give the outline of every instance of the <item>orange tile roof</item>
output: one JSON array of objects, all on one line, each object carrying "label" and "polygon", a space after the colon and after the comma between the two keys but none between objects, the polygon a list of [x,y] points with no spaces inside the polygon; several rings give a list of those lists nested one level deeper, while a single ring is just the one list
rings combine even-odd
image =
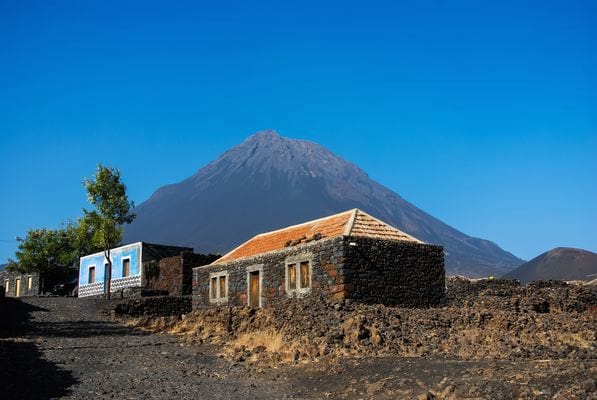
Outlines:
[{"label": "orange tile roof", "polygon": [[286,248],[292,246],[326,238],[341,236],[365,237],[392,240],[407,241],[422,243],[421,241],[381,221],[358,209],[348,211],[270,232],[257,235],[217,260],[212,264],[221,264],[226,262]]},{"label": "orange tile roof", "polygon": [[403,241],[411,241],[421,243],[421,241],[403,232],[368,214],[360,210],[356,209],[354,223],[348,235],[346,236],[364,237]]}]

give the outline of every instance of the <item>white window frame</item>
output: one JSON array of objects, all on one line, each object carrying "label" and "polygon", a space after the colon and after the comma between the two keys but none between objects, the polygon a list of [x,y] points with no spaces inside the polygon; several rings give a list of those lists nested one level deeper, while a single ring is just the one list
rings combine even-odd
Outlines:
[{"label": "white window frame", "polygon": [[[132,264],[131,259],[131,255],[127,255],[129,256],[122,257],[121,260],[121,278],[130,277],[131,275],[131,268]],[[125,260],[129,260],[129,274],[130,275],[124,276],[124,262]]]},{"label": "white window frame", "polygon": [[263,308],[263,294],[262,296],[263,290],[263,264],[259,264],[257,265],[251,265],[246,268],[247,294],[247,305],[251,304],[250,300],[250,285],[251,273],[255,272],[259,272],[259,308]]},{"label": "white window frame", "polygon": [[[310,257],[304,257],[294,258],[295,257],[285,260],[285,289],[288,296],[299,295],[305,294],[311,292],[312,288],[313,275],[312,260]],[[309,286],[306,288],[300,288],[301,277],[300,264],[308,261],[309,269]],[[296,273],[296,289],[291,289],[289,286],[289,275],[288,273],[290,265],[295,265]]]},{"label": "white window frame", "polygon": [[[229,290],[229,274],[227,270],[223,271],[209,273],[209,282],[208,280],[209,288],[209,299],[210,303],[223,303],[228,302]],[[226,279],[226,296],[222,298],[220,291],[220,279],[223,275]],[[212,287],[211,283],[214,278],[217,280],[215,297],[212,292]]]},{"label": "white window frame", "polygon": [[[92,264],[87,267],[88,272],[87,281],[87,285],[89,285],[95,283],[96,283],[96,275],[97,271],[96,264]],[[93,282],[89,282],[90,278],[90,272],[91,268],[94,268],[94,278]]]}]

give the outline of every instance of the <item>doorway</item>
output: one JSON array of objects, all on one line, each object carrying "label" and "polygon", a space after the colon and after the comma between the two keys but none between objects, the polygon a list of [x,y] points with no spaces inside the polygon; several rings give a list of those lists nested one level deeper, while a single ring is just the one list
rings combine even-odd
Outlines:
[{"label": "doorway", "polygon": [[88,283],[90,284],[95,283],[95,266],[91,266],[93,267],[89,267],[88,279]]},{"label": "doorway", "polygon": [[260,297],[261,293],[261,283],[260,270],[255,270],[257,271],[252,271],[248,273],[249,290],[248,291],[248,305],[252,308],[259,308],[261,305],[261,301]]}]

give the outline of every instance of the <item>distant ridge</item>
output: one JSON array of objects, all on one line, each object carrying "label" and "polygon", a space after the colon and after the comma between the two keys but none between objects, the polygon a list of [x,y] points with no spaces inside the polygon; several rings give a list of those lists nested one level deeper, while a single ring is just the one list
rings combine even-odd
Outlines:
[{"label": "distant ridge", "polygon": [[414,206],[392,191],[369,178],[366,173],[353,164],[342,159],[316,143],[282,137],[273,130],[258,132],[219,157],[182,182],[161,187],[135,209],[137,217],[134,223],[125,227],[125,241],[146,241],[194,247],[196,251],[225,253],[257,234],[338,213],[349,209],[358,208],[415,237],[430,243],[444,245],[447,273],[474,277],[504,274],[524,262],[489,241],[469,236],[451,227]]},{"label": "distant ridge", "polygon": [[571,248],[559,247],[544,253],[513,270],[505,275],[504,278],[517,279],[524,283],[539,280],[577,280],[590,281],[597,278],[597,254],[591,252],[586,250]]}]

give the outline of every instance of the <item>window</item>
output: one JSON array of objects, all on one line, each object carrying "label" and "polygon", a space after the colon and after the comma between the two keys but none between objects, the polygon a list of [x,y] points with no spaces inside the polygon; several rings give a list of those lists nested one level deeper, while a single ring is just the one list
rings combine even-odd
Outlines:
[{"label": "window", "polygon": [[27,278],[27,290],[31,290],[32,288],[32,278],[33,277],[29,276]]},{"label": "window", "polygon": [[225,276],[220,276],[219,279],[219,291],[220,297],[225,298],[227,297],[227,277]]},{"label": "window", "polygon": [[304,293],[310,291],[311,287],[311,266],[310,261],[299,261],[295,262],[290,262],[286,264],[286,290],[288,294]]},{"label": "window", "polygon": [[130,258],[124,258],[122,261],[122,277],[128,277],[130,274]]},{"label": "window", "polygon": [[228,275],[227,271],[223,271],[219,272],[210,274],[209,293],[209,297],[211,302],[226,302],[228,299]]},{"label": "window", "polygon": [[88,283],[91,284],[95,282],[95,266],[91,266],[93,267],[89,267],[88,279]]},{"label": "window", "polygon": [[214,277],[210,279],[210,299],[217,299],[218,295],[217,288],[217,277]]},{"label": "window", "polygon": [[5,280],[4,283],[5,293],[8,294],[9,290],[9,280]]},{"label": "window", "polygon": [[303,289],[309,289],[311,285],[310,272],[310,268],[308,260],[303,262],[300,262],[300,288]]},{"label": "window", "polygon": [[296,283],[296,264],[290,264],[287,266],[288,282],[288,289],[291,290],[296,290],[297,288]]}]

